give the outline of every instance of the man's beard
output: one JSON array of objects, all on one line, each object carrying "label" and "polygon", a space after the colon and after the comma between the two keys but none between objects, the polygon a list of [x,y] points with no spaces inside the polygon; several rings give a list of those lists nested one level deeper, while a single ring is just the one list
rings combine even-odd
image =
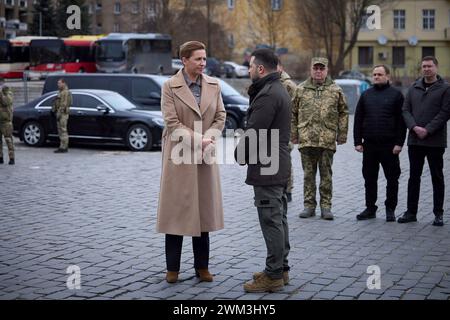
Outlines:
[{"label": "man's beard", "polygon": [[252,83],[253,83],[257,82],[260,78],[258,74],[254,75],[256,76],[251,75],[251,79]]}]

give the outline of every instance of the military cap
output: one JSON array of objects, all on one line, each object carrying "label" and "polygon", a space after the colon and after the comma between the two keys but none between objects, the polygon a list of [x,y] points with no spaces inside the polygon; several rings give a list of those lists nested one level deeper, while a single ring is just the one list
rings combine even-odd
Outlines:
[{"label": "military cap", "polygon": [[313,66],[317,64],[321,64],[325,66],[326,67],[328,67],[328,59],[323,57],[313,57],[312,60],[311,65]]}]

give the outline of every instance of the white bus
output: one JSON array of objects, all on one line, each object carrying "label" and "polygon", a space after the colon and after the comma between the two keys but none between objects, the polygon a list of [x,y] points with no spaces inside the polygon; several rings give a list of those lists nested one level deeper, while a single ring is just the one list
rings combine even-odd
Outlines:
[{"label": "white bus", "polygon": [[146,34],[130,33],[112,33],[96,42],[96,62],[97,72],[110,73],[128,73],[151,74],[172,74],[172,54],[171,37],[167,35],[151,33]]}]

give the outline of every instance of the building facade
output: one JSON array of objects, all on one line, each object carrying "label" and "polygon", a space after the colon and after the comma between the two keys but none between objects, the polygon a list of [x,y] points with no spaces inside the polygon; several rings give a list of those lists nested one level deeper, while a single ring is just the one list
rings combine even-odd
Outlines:
[{"label": "building facade", "polygon": [[396,0],[391,5],[381,9],[381,29],[370,30],[365,23],[359,34],[358,40],[347,60],[346,66],[350,69],[355,69],[370,75],[372,65],[385,64],[391,67],[393,79],[404,84],[409,84],[420,75],[420,63],[423,56],[435,56],[439,62],[439,73],[446,78],[450,78],[450,0]]},{"label": "building facade", "polygon": [[32,21],[32,13],[33,0],[0,0],[0,39],[6,39],[13,38],[17,36],[23,36],[28,35],[29,24],[30,25]]}]

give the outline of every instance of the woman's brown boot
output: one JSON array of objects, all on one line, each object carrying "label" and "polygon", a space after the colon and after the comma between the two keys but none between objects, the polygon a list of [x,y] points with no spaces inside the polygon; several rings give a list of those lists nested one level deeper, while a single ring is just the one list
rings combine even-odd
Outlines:
[{"label": "woman's brown boot", "polygon": [[166,276],[166,281],[169,283],[176,283],[178,279],[178,276],[179,272],[171,271],[167,271]]},{"label": "woman's brown boot", "polygon": [[207,282],[211,282],[213,281],[213,277],[208,270],[209,269],[196,269],[196,276],[200,278],[201,281]]}]

